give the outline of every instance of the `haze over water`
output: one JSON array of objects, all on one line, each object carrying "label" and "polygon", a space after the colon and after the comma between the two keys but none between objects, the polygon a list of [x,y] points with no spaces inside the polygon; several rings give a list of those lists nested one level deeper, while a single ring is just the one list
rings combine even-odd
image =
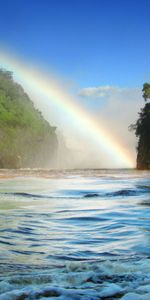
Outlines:
[{"label": "haze over water", "polygon": [[150,215],[149,204],[150,190],[149,181],[150,173],[145,171],[125,170],[87,170],[65,171],[27,170],[3,170],[0,174],[1,178],[0,189],[0,209],[1,213],[0,228],[0,255],[1,259],[0,294],[0,299],[82,299],[86,300],[111,299],[150,299],[150,236],[149,227]]}]

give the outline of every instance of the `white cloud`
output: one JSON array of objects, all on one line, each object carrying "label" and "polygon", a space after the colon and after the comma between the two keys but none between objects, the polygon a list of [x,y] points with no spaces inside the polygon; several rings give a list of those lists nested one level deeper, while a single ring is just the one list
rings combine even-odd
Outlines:
[{"label": "white cloud", "polygon": [[113,97],[114,99],[115,100],[122,100],[126,98],[126,100],[134,100],[135,98],[136,102],[140,97],[141,100],[141,92],[139,88],[123,88],[112,86],[108,86],[107,84],[107,86],[89,87],[81,89],[78,94],[80,96],[89,99],[94,99],[103,98],[101,97],[111,100]]},{"label": "white cloud", "polygon": [[112,95],[113,94],[118,93],[120,90],[120,88],[111,86],[99,86],[97,87],[92,87],[84,88],[81,90],[80,91],[78,95],[82,97],[97,98],[99,98]]}]

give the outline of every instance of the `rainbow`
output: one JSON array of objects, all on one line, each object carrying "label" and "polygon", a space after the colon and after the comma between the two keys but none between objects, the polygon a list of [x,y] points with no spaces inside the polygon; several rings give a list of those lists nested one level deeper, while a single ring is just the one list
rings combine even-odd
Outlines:
[{"label": "rainbow", "polygon": [[81,105],[77,103],[73,97],[68,94],[65,90],[57,81],[52,78],[45,75],[44,76],[42,72],[20,60],[15,58],[12,56],[4,53],[0,53],[0,66],[14,72],[15,76],[19,81],[22,85],[25,84],[32,90],[36,90],[44,97],[48,99],[65,114],[67,114],[78,130],[85,132],[88,132],[88,136],[94,144],[96,148],[102,150],[106,155],[106,161],[107,157],[111,159],[116,168],[134,168],[134,160],[132,156],[125,147],[108,132],[104,129],[102,125],[93,118],[91,116]]}]

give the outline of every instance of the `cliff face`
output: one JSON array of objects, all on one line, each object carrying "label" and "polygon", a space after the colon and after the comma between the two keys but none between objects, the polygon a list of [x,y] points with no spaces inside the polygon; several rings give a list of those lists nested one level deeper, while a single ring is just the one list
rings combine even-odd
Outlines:
[{"label": "cliff face", "polygon": [[137,169],[142,170],[146,169],[149,170],[150,168],[150,146],[145,143],[144,139],[140,138],[139,142],[138,143],[137,161]]},{"label": "cliff face", "polygon": [[12,75],[10,72],[4,70],[0,70],[0,168],[5,168],[32,167],[36,168],[54,167],[56,162],[57,151],[58,145],[56,133],[56,128],[51,126],[44,119],[39,111],[35,109],[33,103],[20,85],[14,82]]},{"label": "cliff face", "polygon": [[136,136],[138,137],[137,156],[137,169],[150,169],[150,104],[148,101],[150,98],[150,84],[146,83],[145,83],[143,87],[143,96],[144,98],[147,103],[145,105],[141,110],[139,114],[139,118],[136,123],[137,124],[131,125],[131,126],[135,131]]},{"label": "cliff face", "polygon": [[136,133],[139,138],[137,150],[137,169],[150,169],[150,103],[146,103],[143,109],[141,110],[140,117],[137,123]]}]

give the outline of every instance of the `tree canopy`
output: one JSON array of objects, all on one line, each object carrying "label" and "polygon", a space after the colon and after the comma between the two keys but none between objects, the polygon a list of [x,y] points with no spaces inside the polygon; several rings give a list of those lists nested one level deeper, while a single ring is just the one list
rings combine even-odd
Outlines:
[{"label": "tree canopy", "polygon": [[142,91],[143,92],[143,96],[146,102],[149,98],[150,100],[150,84],[148,83],[144,83]]}]

